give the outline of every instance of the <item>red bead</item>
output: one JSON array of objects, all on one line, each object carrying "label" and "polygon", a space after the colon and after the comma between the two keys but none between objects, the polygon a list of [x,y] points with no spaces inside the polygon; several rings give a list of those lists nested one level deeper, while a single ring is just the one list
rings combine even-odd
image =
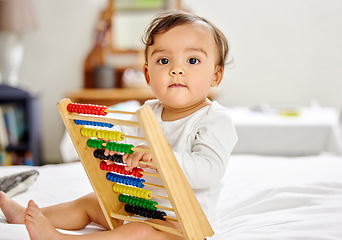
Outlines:
[{"label": "red bead", "polygon": [[134,168],[132,172],[133,176],[140,178],[143,176],[141,173],[143,170],[140,168]]},{"label": "red bead", "polygon": [[106,164],[107,166],[106,162],[102,161],[100,164],[100,168],[101,170],[105,170]]},{"label": "red bead", "polygon": [[107,112],[104,111],[108,108],[104,107],[102,107],[101,106],[99,115],[104,115],[102,116],[107,115]]},{"label": "red bead", "polygon": [[71,111],[72,103],[71,103],[67,105],[67,109],[70,113]]}]

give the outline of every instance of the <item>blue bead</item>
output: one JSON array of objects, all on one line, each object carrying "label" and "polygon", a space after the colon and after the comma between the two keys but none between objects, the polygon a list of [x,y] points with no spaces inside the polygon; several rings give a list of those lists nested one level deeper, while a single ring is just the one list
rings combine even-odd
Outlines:
[{"label": "blue bead", "polygon": [[110,174],[112,173],[108,172],[106,175],[106,179],[110,181],[111,181],[111,175]]},{"label": "blue bead", "polygon": [[144,188],[144,185],[142,184],[146,181],[143,179],[137,179],[137,187]]}]

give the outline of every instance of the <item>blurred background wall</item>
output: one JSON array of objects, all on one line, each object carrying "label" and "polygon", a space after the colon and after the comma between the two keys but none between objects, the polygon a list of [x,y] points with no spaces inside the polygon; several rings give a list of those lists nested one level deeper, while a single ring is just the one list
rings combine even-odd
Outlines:
[{"label": "blurred background wall", "polygon": [[[342,106],[342,16],[340,12],[342,1],[336,0],[222,0],[183,0],[183,7],[208,19],[218,26],[226,35],[229,40],[233,62],[226,71],[223,83],[219,88],[218,102],[227,106],[251,106],[263,104],[278,105],[309,105],[313,100],[324,106],[333,107],[340,111]],[[40,96],[43,140],[43,156],[45,163],[61,162],[59,145],[65,129],[55,104],[64,97],[68,91],[83,88],[83,62],[93,43],[93,33],[99,13],[107,4],[107,0],[33,0],[38,24],[37,29],[25,36],[25,56],[20,75],[20,86]],[[135,31],[133,28],[126,31]]]}]

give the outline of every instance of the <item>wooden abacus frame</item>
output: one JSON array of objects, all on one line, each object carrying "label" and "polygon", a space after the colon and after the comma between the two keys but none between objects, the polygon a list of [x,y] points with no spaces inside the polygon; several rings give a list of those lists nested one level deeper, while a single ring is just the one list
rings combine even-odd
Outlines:
[{"label": "wooden abacus frame", "polygon": [[89,148],[87,145],[88,138],[81,135],[81,131],[82,125],[75,125],[74,119],[100,122],[140,128],[142,131],[163,184],[175,213],[178,222],[181,227],[181,230],[145,221],[144,222],[151,225],[156,229],[174,234],[183,237],[188,240],[198,240],[214,235],[213,231],[183,172],[180,167],[167,140],[162,131],[150,107],[144,106],[134,113],[138,122],[106,118],[99,116],[92,116],[69,112],[66,107],[72,102],[68,99],[63,99],[57,104],[61,116],[93,188],[99,200],[100,204],[108,223],[112,230],[118,226],[117,218],[118,219],[130,222],[142,220],[130,217],[128,213],[124,210],[124,204],[118,200],[119,194],[111,191],[113,183],[106,179],[106,172],[101,170],[99,166],[99,162],[94,158],[93,153],[94,149]]}]

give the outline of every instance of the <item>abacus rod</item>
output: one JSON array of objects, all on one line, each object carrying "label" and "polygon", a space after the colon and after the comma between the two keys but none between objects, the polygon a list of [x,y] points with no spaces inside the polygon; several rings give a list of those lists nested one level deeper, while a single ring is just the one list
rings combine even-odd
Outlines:
[{"label": "abacus rod", "polygon": [[70,113],[69,111],[68,118],[74,120],[82,120],[99,122],[110,123],[114,125],[121,125],[131,127],[141,128],[138,122],[125,120],[100,117],[86,115],[82,115],[75,113]]},{"label": "abacus rod", "polygon": [[141,184],[148,186],[159,188],[160,188],[164,189],[165,187],[161,185],[154,184],[146,182],[144,182]]},{"label": "abacus rod", "polygon": [[155,163],[151,162],[149,162],[139,161],[139,164],[145,165],[156,166]]},{"label": "abacus rod", "polygon": [[114,218],[130,222],[140,222],[145,223],[159,230],[173,234],[183,237],[184,236],[182,232],[180,230],[162,225],[146,221],[145,221],[131,217],[126,216],[112,212],[111,211],[110,215],[113,219]]},{"label": "abacus rod", "polygon": [[148,195],[151,197],[155,197],[156,198],[165,200],[169,201],[171,200],[167,197],[155,194],[151,193]]},{"label": "abacus rod", "polygon": [[142,137],[134,136],[126,135],[122,135],[122,137],[127,138],[135,139],[145,141],[146,139]]},{"label": "abacus rod", "polygon": [[143,175],[154,177],[156,177],[160,178],[160,175],[159,174],[147,172],[141,171],[140,173]]},{"label": "abacus rod", "polygon": [[137,114],[135,112],[123,111],[117,110],[105,109],[104,112],[111,113],[126,114],[133,115]]},{"label": "abacus rod", "polygon": [[[137,148],[134,147],[130,149],[133,151],[134,151],[146,153],[150,153],[150,150],[149,149]],[[144,162],[147,164],[149,164],[149,162]]]},{"label": "abacus rod", "polygon": [[158,205],[153,206],[156,208],[157,208],[170,211],[174,211],[174,209],[169,207]]}]

